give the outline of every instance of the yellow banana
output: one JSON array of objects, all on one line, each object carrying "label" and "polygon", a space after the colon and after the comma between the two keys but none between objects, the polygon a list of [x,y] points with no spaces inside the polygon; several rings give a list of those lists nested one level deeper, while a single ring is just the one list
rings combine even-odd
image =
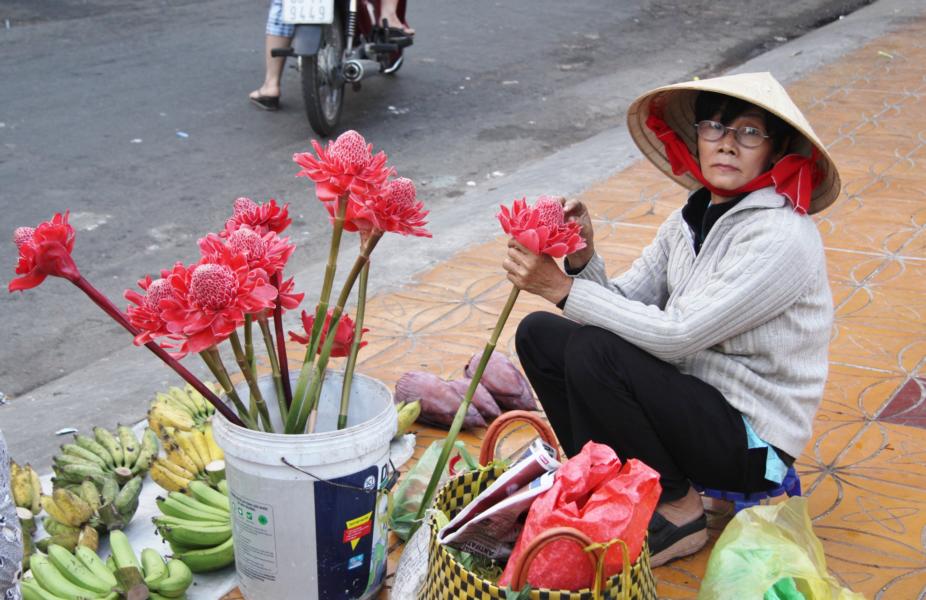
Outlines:
[{"label": "yellow banana", "polygon": [[28,465],[24,467],[19,466],[16,462],[10,461],[10,486],[12,490],[13,499],[16,506],[32,510],[34,503],[34,490],[31,477],[27,469],[31,469]]},{"label": "yellow banana", "polygon": [[195,464],[197,473],[204,470],[206,462],[204,462],[193,443],[193,433],[190,431],[177,431],[174,436],[177,443],[183,452]]},{"label": "yellow banana", "polygon": [[94,511],[90,504],[78,495],[66,489],[58,489],[53,491],[52,497],[55,504],[67,518],[62,522],[69,525],[75,526],[79,526],[88,521],[94,513]]},{"label": "yellow banana", "polygon": [[28,463],[24,468],[28,471],[33,490],[31,510],[35,516],[41,511],[41,505],[40,500],[42,495],[42,491],[40,479],[36,471]]},{"label": "yellow banana", "polygon": [[211,421],[207,421],[204,426],[203,434],[209,450],[211,460],[224,460],[225,456],[223,450],[219,447],[215,441],[213,433],[213,429]]},{"label": "yellow banana", "polygon": [[160,460],[154,463],[149,472],[153,480],[160,486],[166,490],[173,491],[186,492],[190,481],[179,476],[169,470],[163,466]]},{"label": "yellow banana", "polygon": [[169,460],[165,459],[157,459],[161,467],[178,476],[183,479],[191,480],[196,478],[196,473],[192,472]]},{"label": "yellow banana", "polygon": [[43,495],[41,499],[41,505],[50,518],[60,523],[74,527],[81,525],[82,521],[71,526],[71,516],[66,514],[55,502],[51,496],[45,496]]},{"label": "yellow banana", "polygon": [[164,447],[167,459],[182,467],[188,471],[195,474],[201,471],[201,467],[198,465],[191,459],[177,442],[173,442],[173,443]]},{"label": "yellow banana", "polygon": [[195,429],[190,432],[191,439],[194,447],[201,459],[205,468],[212,460],[210,450],[203,432],[197,429]]},{"label": "yellow banana", "polygon": [[198,406],[189,396],[184,389],[174,386],[169,388],[168,393],[176,400],[178,404],[184,407],[191,417],[195,417],[198,412]]}]

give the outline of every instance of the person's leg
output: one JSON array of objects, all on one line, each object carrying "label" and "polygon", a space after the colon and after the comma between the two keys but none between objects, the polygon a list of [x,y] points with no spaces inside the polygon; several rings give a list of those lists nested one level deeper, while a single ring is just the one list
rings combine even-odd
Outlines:
[{"label": "person's leg", "polygon": [[283,21],[282,6],[282,0],[272,0],[268,13],[265,31],[265,77],[261,86],[249,94],[250,101],[264,110],[276,110],[279,106],[279,98],[281,94],[281,81],[283,69],[285,65],[285,57],[273,57],[270,52],[276,48],[286,48],[290,47],[294,33],[294,26]]},{"label": "person's leg", "polygon": [[412,35],[416,32],[400,19],[397,14],[398,0],[381,0],[380,5],[380,22],[384,19],[386,19],[389,27],[397,28],[403,30],[408,34]]},{"label": "person's leg", "polygon": [[281,91],[281,79],[283,70],[285,63],[285,57],[272,57],[271,50],[275,48],[288,48],[291,44],[291,38],[282,36],[267,35],[265,43],[265,78],[261,86],[257,89],[251,92],[250,96],[253,100],[259,97],[279,98]]},{"label": "person's leg", "polygon": [[698,551],[707,542],[706,523],[699,494],[690,486],[689,479],[714,485],[722,483],[726,489],[741,489],[747,480],[747,454],[745,429],[740,413],[733,409],[717,389],[694,377],[680,373],[677,368],[658,359],[609,332],[595,327],[581,327],[571,334],[563,351],[566,358],[566,387],[573,441],[592,440],[610,445],[623,460],[636,457],[659,472],[663,491],[650,527],[650,543],[653,550],[653,565]]},{"label": "person's leg", "polygon": [[527,316],[519,323],[515,339],[517,352],[521,365],[537,396],[566,456],[573,456],[579,451],[586,440],[580,440],[577,445],[572,438],[572,428],[565,385],[565,358],[563,350],[566,341],[574,331],[580,327],[577,323],[557,315],[545,312],[536,312]]}]

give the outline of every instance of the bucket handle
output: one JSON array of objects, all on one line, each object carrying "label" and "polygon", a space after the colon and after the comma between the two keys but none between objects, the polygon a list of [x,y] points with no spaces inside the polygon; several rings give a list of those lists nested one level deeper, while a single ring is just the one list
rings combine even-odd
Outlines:
[{"label": "bucket handle", "polygon": [[370,494],[378,494],[381,490],[389,491],[395,484],[398,479],[398,472],[390,457],[387,467],[387,475],[377,488],[369,490],[363,487],[331,481],[320,477],[293,464],[285,457],[281,457],[281,462],[285,465],[303,474],[307,475],[317,481],[323,483],[336,487],[350,489],[358,492]]}]

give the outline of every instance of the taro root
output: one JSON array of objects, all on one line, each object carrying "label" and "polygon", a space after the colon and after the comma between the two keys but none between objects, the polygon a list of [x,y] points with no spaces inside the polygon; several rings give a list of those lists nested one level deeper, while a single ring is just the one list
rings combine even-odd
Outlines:
[{"label": "taro root", "polygon": [[[506,356],[499,352],[493,352],[487,364],[480,382],[487,388],[500,408],[504,410],[537,410],[529,382],[524,376]],[[465,375],[471,378],[481,359],[481,352],[473,355],[465,370]]]},{"label": "taro root", "polygon": [[[472,399],[471,406],[475,406],[480,414],[487,422],[495,419],[501,414],[501,410],[489,391],[485,387],[482,383],[478,383]],[[472,379],[464,377],[450,382],[450,384],[459,394],[464,398]]]},{"label": "taro root", "polygon": [[[411,402],[415,400],[421,400],[421,413],[417,421],[424,423],[449,428],[462,401],[463,395],[458,393],[450,383],[433,374],[421,371],[412,371],[404,374],[398,381],[394,398],[395,402]],[[486,426],[486,422],[472,402],[468,408],[463,425],[464,429]]]}]

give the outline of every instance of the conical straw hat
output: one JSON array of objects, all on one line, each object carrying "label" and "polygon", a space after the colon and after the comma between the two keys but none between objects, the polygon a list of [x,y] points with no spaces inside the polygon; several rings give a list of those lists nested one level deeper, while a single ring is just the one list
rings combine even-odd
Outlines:
[{"label": "conical straw hat", "polygon": [[835,163],[801,112],[778,81],[769,72],[741,74],[687,82],[661,87],[644,94],[632,103],[627,113],[628,129],[635,143],[649,160],[668,176],[688,189],[698,189],[703,185],[688,173],[677,176],[673,174],[663,144],[645,124],[655,102],[662,106],[662,118],[687,145],[692,154],[696,155],[697,145],[694,108],[698,92],[704,91],[715,92],[744,100],[775,114],[789,124],[801,135],[790,143],[787,152],[810,156],[812,144],[820,152],[817,164],[825,174],[820,184],[814,189],[808,213],[820,212],[833,203],[840,193],[841,183]]}]

